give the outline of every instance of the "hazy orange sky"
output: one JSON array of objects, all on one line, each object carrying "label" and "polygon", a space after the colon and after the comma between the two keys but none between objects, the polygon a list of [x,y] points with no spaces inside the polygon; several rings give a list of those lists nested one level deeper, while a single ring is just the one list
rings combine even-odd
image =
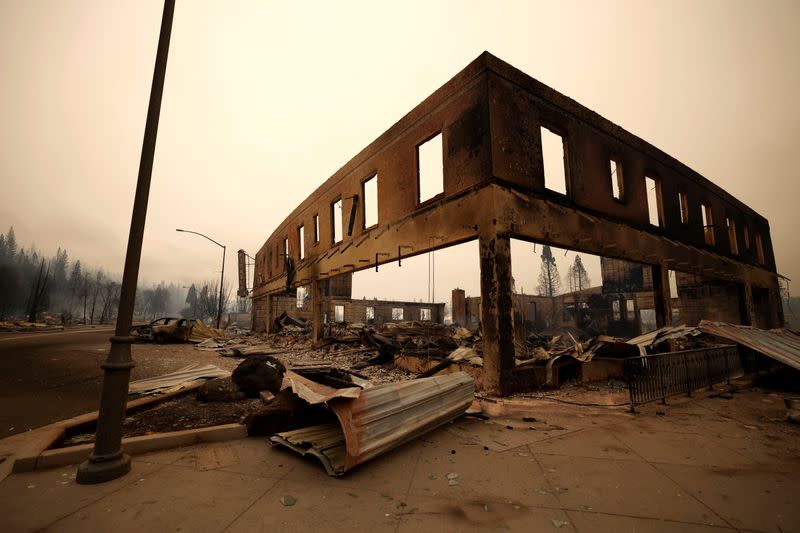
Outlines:
[{"label": "hazy orange sky", "polygon": [[[289,212],[343,164],[485,49],[648,141],[700,172],[769,219],[779,272],[800,281],[799,222],[800,181],[795,163],[800,133],[800,2],[693,1],[689,2],[337,2],[197,1],[177,0],[140,273],[145,283],[163,280],[184,283],[218,276],[219,250],[199,237],[174,232],[176,226],[200,231],[229,246],[227,269],[234,278],[236,249],[254,253]],[[21,245],[35,245],[50,256],[60,245],[85,263],[121,274],[163,3],[156,1],[58,1],[0,0],[0,233],[13,225]],[[418,261],[356,277],[356,296],[423,298],[427,295],[427,256]],[[456,284],[477,295],[477,258],[473,244],[437,257],[437,301]],[[515,247],[513,268],[518,288],[534,289],[538,259],[527,245]],[[559,255],[562,275],[572,257]],[[599,273],[590,261],[592,280],[599,283]]]}]

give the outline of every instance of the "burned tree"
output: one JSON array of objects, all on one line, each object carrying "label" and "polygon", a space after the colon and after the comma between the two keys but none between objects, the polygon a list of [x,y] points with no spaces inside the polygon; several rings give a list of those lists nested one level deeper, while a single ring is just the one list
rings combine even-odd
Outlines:
[{"label": "burned tree", "polygon": [[31,286],[31,291],[29,296],[28,317],[28,322],[35,322],[38,314],[43,308],[47,298],[48,283],[50,274],[50,267],[46,263],[45,259],[41,259],[39,270]]},{"label": "burned tree", "polygon": [[570,292],[582,291],[590,286],[590,280],[587,272],[582,262],[580,255],[576,255],[574,262],[568,269],[567,274],[567,283]]},{"label": "burned tree", "polygon": [[553,255],[550,246],[544,245],[541,257],[541,264],[538,282],[537,291],[538,295],[552,297],[561,292],[561,282],[554,256]]},{"label": "burned tree", "polygon": [[222,302],[220,306],[219,300],[220,296],[219,291],[219,282],[205,282],[199,292],[197,299],[197,318],[203,319],[217,316],[219,307],[224,311],[226,310],[230,300],[231,290],[227,283],[223,288],[221,296]]}]

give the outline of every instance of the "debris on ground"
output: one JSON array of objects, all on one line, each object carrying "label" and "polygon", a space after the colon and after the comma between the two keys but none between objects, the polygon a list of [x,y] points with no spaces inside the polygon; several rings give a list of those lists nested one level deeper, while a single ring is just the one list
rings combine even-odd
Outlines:
[{"label": "debris on ground", "polygon": [[285,506],[291,506],[295,505],[297,499],[290,495],[285,495],[280,498],[280,503]]},{"label": "debris on ground", "polygon": [[[191,391],[157,404],[130,411],[123,422],[122,437],[126,438],[157,433],[180,431],[233,423],[241,423],[246,416],[263,405],[260,399],[248,399],[226,402],[209,402],[201,401]],[[65,438],[57,447],[63,447],[94,442],[96,428],[92,426],[80,427],[80,433],[71,434],[68,432]]]},{"label": "debris on ground", "polygon": [[304,400],[298,396],[288,387],[279,392],[270,403],[249,414],[245,419],[244,423],[246,424],[249,436],[268,436],[278,433],[330,421],[330,414],[322,405],[310,405]]},{"label": "debris on ground", "polygon": [[202,401],[207,402],[229,402],[242,400],[247,397],[232,380],[231,377],[211,379],[199,387],[197,391],[197,398]]},{"label": "debris on ground", "polygon": [[56,331],[63,330],[65,326],[42,322],[31,322],[22,320],[9,321],[5,320],[0,322],[0,332],[17,332],[40,331]]},{"label": "debris on ground", "polygon": [[232,380],[247,397],[258,397],[260,392],[265,390],[275,394],[280,390],[286,368],[281,361],[270,355],[263,355],[259,354],[247,357],[232,373]]},{"label": "debris on ground", "polygon": [[224,377],[229,377],[231,373],[214,365],[201,365],[196,363],[185,367],[177,371],[171,373],[130,382],[129,389],[129,395],[163,394],[180,390],[198,381],[203,381],[209,379]]}]

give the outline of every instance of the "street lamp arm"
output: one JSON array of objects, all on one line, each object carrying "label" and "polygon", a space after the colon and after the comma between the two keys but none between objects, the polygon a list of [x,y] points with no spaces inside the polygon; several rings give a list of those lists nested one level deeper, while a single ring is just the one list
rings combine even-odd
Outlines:
[{"label": "street lamp arm", "polygon": [[223,298],[224,276],[225,264],[226,246],[221,244],[204,234],[190,230],[176,228],[176,231],[180,232],[191,233],[205,238],[223,249],[222,264],[219,289],[218,294],[218,309],[216,323],[217,330],[220,326],[223,307]]},{"label": "street lamp arm", "polygon": [[181,232],[191,233],[203,237],[224,249],[226,246],[219,243],[213,239],[201,233],[189,230],[181,229],[177,229],[176,227],[176,231]]}]

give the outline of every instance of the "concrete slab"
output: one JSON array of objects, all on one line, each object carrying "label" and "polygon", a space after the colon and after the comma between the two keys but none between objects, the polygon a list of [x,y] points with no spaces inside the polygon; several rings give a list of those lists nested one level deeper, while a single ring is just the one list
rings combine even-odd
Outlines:
[{"label": "concrete slab", "polygon": [[765,471],[759,468],[748,469],[720,468],[711,467],[699,469],[684,465],[656,465],[657,468],[683,487],[694,497],[727,521],[736,528],[767,532],[780,532],[797,531],[800,526],[800,508],[797,504],[797,496],[800,492],[800,479],[797,479],[796,472],[782,474]]},{"label": "concrete slab", "polygon": [[617,431],[616,435],[617,439],[647,461],[664,463],[740,467],[752,464],[751,460],[747,457],[726,446],[723,441],[707,434],[691,434],[660,431]]},{"label": "concrete slab", "polygon": [[177,531],[218,532],[222,530],[274,485],[275,481],[246,475],[210,470],[201,472],[188,468],[166,465],[128,486],[127,490],[111,493],[101,500],[76,511],[48,528],[53,531],[74,531],[90,529],[97,531],[133,532],[152,531]]},{"label": "concrete slab", "polygon": [[567,509],[581,510],[588,506],[598,512],[631,516],[659,518],[710,525],[724,523],[713,512],[687,493],[687,491],[649,464],[643,462],[547,455],[539,455],[538,459],[543,467],[545,477],[554,485],[559,502]]},{"label": "concrete slab", "polygon": [[[422,497],[441,497],[462,500],[478,499],[497,501],[512,501],[519,504],[558,507],[559,503],[533,454],[525,447],[513,451],[499,452],[488,450],[479,445],[462,445],[460,438],[453,435],[447,430],[426,435],[427,446],[416,464],[416,473],[411,484],[409,493]],[[457,475],[452,484],[448,474]]]},{"label": "concrete slab", "polygon": [[583,533],[590,533],[598,531],[605,531],[617,533],[732,533],[738,530],[729,527],[664,520],[605,514],[587,511],[570,511],[566,513],[578,532]]},{"label": "concrete slab", "polygon": [[487,446],[490,450],[499,451],[511,450],[530,443],[544,440],[568,433],[577,429],[574,425],[567,427],[559,425],[546,425],[524,422],[520,419],[514,420],[508,418],[494,419],[487,421],[466,418],[444,426],[450,432],[466,443],[472,443]]},{"label": "concrete slab", "polygon": [[565,512],[557,508],[532,507],[518,502],[477,498],[433,497],[418,495],[411,495],[407,503],[409,511],[402,516],[397,532],[413,533],[428,531],[459,532],[466,531],[535,531],[572,532],[576,531]]},{"label": "concrete slab", "polygon": [[[49,526],[77,511],[91,505],[109,495],[130,487],[148,478],[165,465],[134,462],[130,474],[111,482],[95,485],[79,485],[75,483],[76,467],[72,466],[42,471],[35,471],[12,475],[0,483],[0,531],[36,531]],[[128,490],[121,493],[128,494]]]},{"label": "concrete slab", "polygon": [[618,459],[639,461],[644,460],[632,450],[623,442],[616,438],[613,431],[602,428],[591,428],[583,430],[575,431],[567,435],[559,436],[539,442],[529,443],[528,448],[535,454],[565,455],[579,457]]},{"label": "concrete slab", "polygon": [[[367,531],[371,532],[394,531],[399,521],[396,512],[404,510],[402,498],[382,495],[379,491],[363,488],[342,488],[327,484],[319,484],[309,481],[288,478],[279,481],[250,507],[233,521],[227,532],[232,533],[259,531],[299,532],[320,531]],[[284,505],[280,500],[288,496],[296,500],[292,505]]]}]

